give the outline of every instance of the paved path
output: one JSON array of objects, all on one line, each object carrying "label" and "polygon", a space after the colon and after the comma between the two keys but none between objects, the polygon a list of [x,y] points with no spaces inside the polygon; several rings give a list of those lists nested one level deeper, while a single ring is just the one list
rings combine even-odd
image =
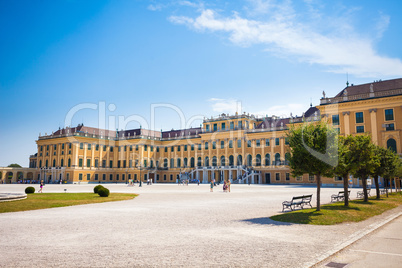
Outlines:
[{"label": "paved path", "polygon": [[[281,223],[270,220],[269,217],[280,212],[282,208],[281,203],[293,196],[312,193],[315,206],[315,187],[268,185],[232,185],[232,193],[223,193],[220,185],[210,194],[208,185],[192,185],[186,186],[155,184],[151,186],[145,185],[141,188],[122,185],[106,185],[113,192],[131,192],[141,194],[133,200],[22,212],[0,214],[0,243],[4,248],[0,252],[0,267],[111,267],[155,266],[174,267],[214,267],[218,266],[243,267],[308,267],[329,256],[333,249],[355,238],[357,234],[367,231],[386,217],[392,216],[395,210],[361,223],[343,224],[332,226],[315,226]],[[94,185],[45,185],[44,192],[86,192],[92,191]],[[0,192],[22,192],[27,185],[0,185]],[[331,194],[339,192],[339,188],[323,188],[321,198],[323,203],[329,202]],[[352,197],[356,196],[356,189],[352,189]]]}]

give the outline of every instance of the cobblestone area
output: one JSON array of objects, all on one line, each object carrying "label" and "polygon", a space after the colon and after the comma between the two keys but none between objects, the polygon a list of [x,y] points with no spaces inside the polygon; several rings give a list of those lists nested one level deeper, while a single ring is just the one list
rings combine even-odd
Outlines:
[{"label": "cobblestone area", "polygon": [[[332,248],[335,243],[343,243],[365,228],[370,223],[380,219],[376,217],[365,222],[332,226],[312,226],[280,223],[270,220],[270,216],[281,212],[283,201],[302,194],[313,194],[313,206],[315,205],[316,187],[269,185],[232,185],[232,193],[224,193],[221,186],[216,187],[213,193],[209,193],[209,185],[194,185],[184,186],[159,184],[129,187],[122,185],[106,185],[113,192],[126,192],[137,193],[141,195],[133,200],[22,212],[0,214],[0,243],[2,247],[0,254],[0,267],[124,267],[143,266],[162,267],[304,267],[309,265]],[[95,185],[45,185],[43,192],[51,192],[90,192]],[[23,192],[27,185],[0,185],[0,192]],[[321,201],[328,204],[331,194],[338,192],[340,188],[322,188]],[[352,197],[356,196],[357,189],[352,189]]]}]

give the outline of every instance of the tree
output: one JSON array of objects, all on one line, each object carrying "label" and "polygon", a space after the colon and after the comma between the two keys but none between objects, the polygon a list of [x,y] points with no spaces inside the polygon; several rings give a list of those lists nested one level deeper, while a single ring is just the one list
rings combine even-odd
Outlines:
[{"label": "tree", "polygon": [[360,135],[354,137],[353,141],[349,144],[349,148],[351,152],[352,156],[351,163],[355,167],[352,172],[353,176],[361,179],[363,188],[364,198],[364,202],[368,202],[367,183],[367,179],[371,173],[373,175],[374,170],[379,164],[378,156],[376,157],[374,149],[375,147],[371,140],[371,137],[368,135]]},{"label": "tree", "polygon": [[14,163],[9,165],[7,166],[9,167],[13,167],[20,168],[22,167],[18,164]]},{"label": "tree", "polygon": [[344,193],[344,206],[349,206],[349,197],[348,182],[349,176],[355,167],[355,166],[351,160],[353,156],[349,147],[349,144],[353,143],[354,136],[350,135],[346,137],[340,136],[338,139],[338,163],[334,169],[334,173],[343,179]]},{"label": "tree", "polygon": [[398,158],[394,152],[392,151],[379,146],[374,146],[374,153],[377,158],[378,158],[379,164],[374,166],[373,172],[370,175],[374,178],[376,189],[376,199],[380,199],[380,194],[379,183],[378,179],[381,175],[383,177],[387,175],[392,176],[397,167],[397,162]]},{"label": "tree", "polygon": [[291,127],[287,134],[291,155],[289,159],[289,165],[292,170],[292,176],[299,176],[307,173],[316,176],[317,184],[317,211],[320,211],[320,196],[321,178],[322,176],[331,177],[333,174],[333,168],[336,164],[337,154],[337,131],[323,121],[316,123],[305,124],[298,127]]},{"label": "tree", "polygon": [[386,169],[384,171],[383,177],[386,181],[386,183],[390,182],[391,184],[391,193],[392,191],[392,182],[389,180],[396,177],[402,178],[402,161],[393,151],[389,150],[392,154],[394,156],[390,159]]}]

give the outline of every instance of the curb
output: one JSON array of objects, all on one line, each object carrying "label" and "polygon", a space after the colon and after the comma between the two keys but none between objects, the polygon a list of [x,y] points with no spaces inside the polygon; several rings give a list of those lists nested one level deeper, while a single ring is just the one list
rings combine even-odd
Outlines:
[{"label": "curb", "polygon": [[27,194],[15,193],[1,193],[0,196],[0,202],[13,201],[25,199],[27,198]]},{"label": "curb", "polygon": [[379,222],[371,224],[366,228],[361,231],[357,232],[351,236],[348,240],[336,246],[332,249],[326,252],[315,258],[311,261],[305,264],[303,267],[309,267],[307,268],[313,267],[317,265],[338,252],[344,249],[365,236],[395,219],[402,215],[402,212],[400,212],[389,216],[383,220]]}]

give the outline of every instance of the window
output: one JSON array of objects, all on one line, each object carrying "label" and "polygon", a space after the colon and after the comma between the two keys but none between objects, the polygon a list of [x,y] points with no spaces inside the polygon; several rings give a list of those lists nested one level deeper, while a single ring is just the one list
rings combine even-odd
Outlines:
[{"label": "window", "polygon": [[178,147],[177,145],[177,152],[180,152],[181,148],[180,144]]},{"label": "window", "polygon": [[303,179],[303,177],[301,176],[297,176],[296,179],[296,181],[302,181]]},{"label": "window", "polygon": [[147,151],[147,145],[144,145],[144,151]]},{"label": "window", "polygon": [[229,140],[229,148],[233,148],[233,141],[231,140]]},{"label": "window", "polygon": [[124,149],[124,151],[127,151],[127,146],[125,144]]},{"label": "window", "polygon": [[112,181],[113,179],[113,174],[110,174],[109,176],[109,180]]},{"label": "window", "polygon": [[224,130],[226,129],[226,127],[225,123],[222,123],[221,125],[221,129]]},{"label": "window", "polygon": [[54,147],[54,150],[57,150],[57,145],[52,146]]},{"label": "window", "polygon": [[387,149],[391,150],[396,153],[397,152],[396,141],[395,139],[391,138],[392,139],[388,139],[387,142]]},{"label": "window", "polygon": [[133,147],[134,146],[130,145],[130,151],[132,151]]},{"label": "window", "polygon": [[188,159],[186,158],[184,158],[183,165],[185,167],[189,166],[188,165]]},{"label": "window", "polygon": [[170,168],[174,168],[174,160],[173,157],[170,161]]},{"label": "window", "polygon": [[364,126],[357,126],[356,129],[356,133],[364,133]]},{"label": "window", "polygon": [[100,145],[96,144],[96,151],[99,151],[99,146]]},{"label": "window", "polygon": [[212,144],[212,149],[216,149],[216,143],[215,140]]},{"label": "window", "polygon": [[289,140],[286,136],[285,141],[285,145],[289,145]]},{"label": "window", "polygon": [[91,150],[91,144],[88,144],[88,150]]},{"label": "window", "polygon": [[159,152],[159,147],[157,147],[156,150],[156,152]]},{"label": "window", "polygon": [[166,174],[164,174],[163,180],[166,181]]},{"label": "window", "polygon": [[280,179],[280,173],[275,173],[276,181],[279,181]]},{"label": "window", "polygon": [[356,123],[363,123],[364,121],[363,116],[363,112],[358,112],[355,114],[356,118]]},{"label": "window", "polygon": [[82,180],[83,176],[84,175],[80,173],[79,176],[79,180]]},{"label": "window", "polygon": [[206,131],[209,132],[210,130],[210,126],[208,125],[206,125]]},{"label": "window", "polygon": [[171,147],[171,152],[174,152],[174,146]]},{"label": "window", "polygon": [[62,145],[62,150],[64,150],[65,146],[64,142]]},{"label": "window", "polygon": [[198,144],[198,150],[202,150],[202,145],[200,144]]},{"label": "window", "polygon": [[168,147],[165,147],[164,150],[165,153],[167,153],[168,149]]},{"label": "window", "polygon": [[147,160],[144,160],[143,163],[144,167],[147,167]]},{"label": "window", "polygon": [[113,146],[110,146],[110,152],[113,152]]},{"label": "window", "polygon": [[242,122],[240,121],[238,121],[238,128],[241,129],[242,127]]},{"label": "window", "polygon": [[123,160],[123,168],[126,168],[126,162],[127,164],[126,160]]},{"label": "window", "polygon": [[288,173],[285,174],[286,176],[285,180],[288,181],[290,180],[290,174]]},{"label": "window", "polygon": [[106,160],[102,160],[102,168],[106,168]]},{"label": "window", "polygon": [[103,151],[106,151],[107,150],[107,146],[105,145],[103,145]]},{"label": "window", "polygon": [[41,146],[40,149],[40,151],[43,151],[43,146]]},{"label": "window", "polygon": [[309,181],[314,181],[315,177],[314,175],[309,175]]},{"label": "window", "polygon": [[269,144],[269,139],[265,139],[265,146],[267,146],[268,148]]},{"label": "window", "polygon": [[270,154],[266,154],[265,157],[265,166],[269,166],[270,164]]},{"label": "window", "polygon": [[95,167],[98,168],[98,164],[99,160],[97,159],[95,159]]},{"label": "window", "polygon": [[191,147],[191,151],[194,151],[194,144],[192,144]]},{"label": "window", "polygon": [[68,167],[71,167],[71,159],[69,157],[68,162]]},{"label": "window", "polygon": [[111,159],[109,163],[109,168],[113,168],[113,161]]},{"label": "window", "polygon": [[221,149],[224,149],[224,141],[221,141]]},{"label": "window", "polygon": [[82,167],[83,165],[83,159],[80,158],[79,161],[79,167]]},{"label": "window", "polygon": [[214,124],[213,126],[213,130],[216,131],[217,131],[217,124]]},{"label": "window", "polygon": [[89,167],[91,166],[91,158],[90,160],[88,157],[86,166]]},{"label": "window", "polygon": [[275,138],[275,145],[278,146],[280,145],[280,139],[279,138]]},{"label": "window", "polygon": [[138,151],[139,150],[139,146],[137,144],[135,150]]},{"label": "window", "polygon": [[187,151],[187,145],[184,145],[184,151]]},{"label": "window", "polygon": [[95,174],[95,180],[98,180],[98,174]]},{"label": "window", "polygon": [[155,147],[151,146],[150,147],[151,152],[153,152],[154,148]]},{"label": "window", "polygon": [[238,139],[237,142],[237,147],[240,148],[241,148],[241,139]]},{"label": "window", "polygon": [[89,182],[90,178],[90,174],[87,174],[87,179]]},{"label": "window", "polygon": [[83,143],[80,143],[80,149],[83,149]]},{"label": "window", "polygon": [[177,167],[181,167],[181,159],[179,158],[177,158]]},{"label": "window", "polygon": [[251,147],[251,140],[247,140],[247,147]]},{"label": "window", "polygon": [[198,157],[197,161],[197,165],[198,167],[202,166],[202,162],[200,161],[202,161],[201,158],[202,157]]},{"label": "window", "polygon": [[332,115],[332,124],[335,125],[339,125],[339,115]]},{"label": "window", "polygon": [[69,149],[73,148],[72,147],[72,144],[70,142],[69,144]]},{"label": "window", "polygon": [[260,147],[261,143],[260,145],[260,139],[257,139],[256,142],[256,147]]},{"label": "window", "polygon": [[230,122],[230,129],[233,130],[234,128],[234,122]]},{"label": "window", "polygon": [[393,109],[386,109],[385,112],[385,120],[387,121],[394,120]]},{"label": "window", "polygon": [[390,123],[392,124],[388,124],[384,125],[386,126],[386,131],[391,131],[395,129],[394,124],[395,123]]}]

